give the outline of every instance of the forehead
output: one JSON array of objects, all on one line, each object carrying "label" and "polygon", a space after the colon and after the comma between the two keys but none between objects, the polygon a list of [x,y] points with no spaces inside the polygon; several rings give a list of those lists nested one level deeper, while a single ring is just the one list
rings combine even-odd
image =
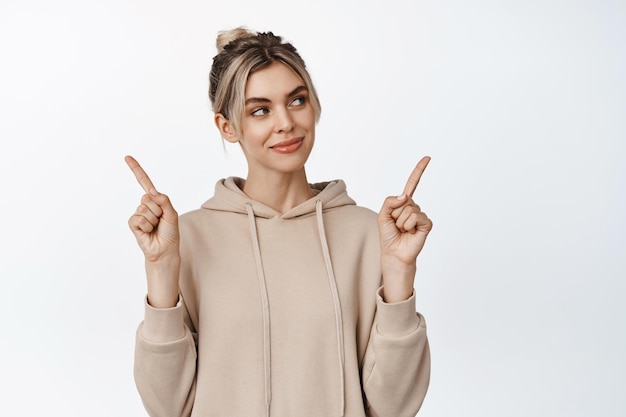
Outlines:
[{"label": "forehead", "polygon": [[296,88],[305,84],[302,80],[293,70],[283,63],[275,62],[268,66],[255,72],[250,75],[246,84],[245,97],[247,99],[254,97],[272,98],[273,97],[283,97],[288,94]]}]

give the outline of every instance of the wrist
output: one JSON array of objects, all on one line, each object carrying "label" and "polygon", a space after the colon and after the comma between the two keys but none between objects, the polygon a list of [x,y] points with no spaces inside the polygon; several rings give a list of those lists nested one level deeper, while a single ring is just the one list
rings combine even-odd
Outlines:
[{"label": "wrist", "polygon": [[166,273],[172,271],[178,271],[180,267],[181,261],[180,255],[177,251],[175,254],[167,255],[162,256],[157,259],[151,259],[145,258],[145,264],[146,272],[149,273],[161,274]]},{"label": "wrist", "polygon": [[386,303],[391,303],[403,301],[409,298],[413,293],[414,280],[416,271],[416,264],[408,265],[392,256],[383,256],[381,259],[381,263],[383,290],[382,293],[383,298]]},{"label": "wrist", "polygon": [[155,308],[169,308],[173,307],[177,304],[179,295],[179,285],[180,257],[176,257],[167,262],[162,261],[156,262],[145,262],[148,292],[148,303]]}]

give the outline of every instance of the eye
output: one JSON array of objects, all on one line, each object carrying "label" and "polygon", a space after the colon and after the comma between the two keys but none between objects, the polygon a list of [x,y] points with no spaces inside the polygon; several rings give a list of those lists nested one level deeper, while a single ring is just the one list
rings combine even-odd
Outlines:
[{"label": "eye", "polygon": [[304,96],[298,96],[291,101],[289,105],[292,106],[300,106],[304,105],[306,101],[306,97]]},{"label": "eye", "polygon": [[266,107],[261,107],[253,109],[250,114],[253,116],[257,116],[255,117],[266,115],[269,111],[270,110]]}]

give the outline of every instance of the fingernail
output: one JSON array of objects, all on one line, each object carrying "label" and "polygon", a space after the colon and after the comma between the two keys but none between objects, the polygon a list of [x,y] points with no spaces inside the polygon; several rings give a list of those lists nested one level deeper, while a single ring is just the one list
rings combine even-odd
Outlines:
[{"label": "fingernail", "polygon": [[155,196],[159,195],[158,194],[157,190],[153,187],[150,190],[150,194],[154,195]]},{"label": "fingernail", "polygon": [[399,200],[403,200],[406,196],[405,194],[400,194],[402,195],[397,196],[398,201]]}]

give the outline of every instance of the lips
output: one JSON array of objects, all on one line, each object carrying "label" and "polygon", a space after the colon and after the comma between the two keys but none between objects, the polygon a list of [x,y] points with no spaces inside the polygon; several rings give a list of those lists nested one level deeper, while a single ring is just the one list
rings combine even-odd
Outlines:
[{"label": "lips", "polygon": [[271,146],[270,148],[275,151],[281,153],[290,153],[294,152],[299,149],[303,142],[304,137],[294,138],[285,140],[277,143],[277,144]]}]

